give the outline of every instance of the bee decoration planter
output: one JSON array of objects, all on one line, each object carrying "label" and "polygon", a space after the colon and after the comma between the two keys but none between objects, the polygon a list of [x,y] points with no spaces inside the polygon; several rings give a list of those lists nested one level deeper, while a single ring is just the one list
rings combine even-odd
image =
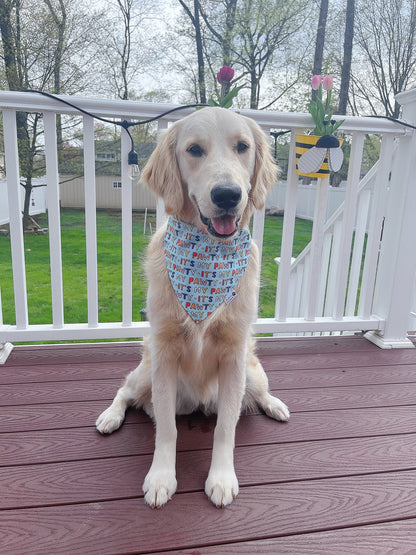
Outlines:
[{"label": "bee decoration planter", "polygon": [[341,168],[343,160],[343,153],[341,149],[342,139],[339,139],[333,135],[315,136],[317,135],[297,135],[295,147],[296,159],[296,173],[302,175],[314,178],[321,178],[328,177],[331,171],[336,172]]}]

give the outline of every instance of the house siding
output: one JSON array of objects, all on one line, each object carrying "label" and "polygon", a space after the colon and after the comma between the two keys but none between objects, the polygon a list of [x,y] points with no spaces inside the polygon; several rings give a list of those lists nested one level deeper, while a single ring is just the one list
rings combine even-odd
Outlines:
[{"label": "house siding", "polygon": [[[98,175],[96,178],[96,206],[100,209],[121,209],[121,194],[122,188],[113,188],[113,182],[120,182],[120,176],[113,175],[113,176]],[[85,203],[84,198],[84,179],[81,177],[74,177],[61,175],[60,196],[62,208],[84,208]],[[133,210],[156,209],[156,196],[149,190],[140,183],[134,183],[132,190]]]}]

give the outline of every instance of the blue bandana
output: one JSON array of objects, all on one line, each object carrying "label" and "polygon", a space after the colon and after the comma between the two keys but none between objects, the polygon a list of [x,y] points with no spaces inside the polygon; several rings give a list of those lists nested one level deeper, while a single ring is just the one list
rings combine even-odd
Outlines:
[{"label": "blue bandana", "polygon": [[178,220],[171,216],[168,223],[164,241],[165,257],[170,280],[178,300],[192,319],[197,323],[202,321],[224,302],[228,304],[238,295],[235,289],[244,273],[249,259],[251,247],[251,237],[249,231],[245,229],[239,231],[236,236],[226,241],[215,240],[204,231],[192,225]]}]

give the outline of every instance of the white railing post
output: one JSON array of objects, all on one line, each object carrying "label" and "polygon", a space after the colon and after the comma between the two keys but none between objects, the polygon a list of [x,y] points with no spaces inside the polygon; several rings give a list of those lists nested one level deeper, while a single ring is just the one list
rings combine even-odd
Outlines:
[{"label": "white railing post", "polygon": [[29,323],[28,312],[25,262],[20,190],[20,176],[17,135],[16,110],[4,109],[3,114],[4,141],[6,173],[7,179],[8,201],[10,221],[10,231],[13,272],[14,293],[16,320],[16,325],[17,329],[26,329]]},{"label": "white railing post", "polygon": [[86,251],[87,277],[88,325],[95,328],[98,324],[98,280],[97,257],[97,235],[96,212],[96,187],[95,164],[95,148],[94,119],[89,116],[84,116],[83,121],[84,145],[84,179],[85,211]]},{"label": "white railing post", "polygon": [[122,192],[122,288],[122,326],[130,326],[132,323],[132,301],[133,297],[132,288],[132,274],[133,270],[132,249],[132,192],[131,167],[128,163],[128,153],[132,147],[131,141],[127,132],[123,130],[121,136],[121,170]]},{"label": "white railing post", "polygon": [[295,154],[295,137],[297,133],[302,133],[304,129],[292,129],[291,136],[286,192],[281,249],[279,268],[276,295],[275,318],[280,321],[285,321],[288,314],[288,298],[291,270],[291,262],[293,246],[294,231],[295,227],[298,184],[299,179],[296,173]]},{"label": "white railing post", "polygon": [[371,210],[371,216],[368,226],[368,231],[364,265],[363,270],[361,288],[359,298],[358,314],[360,318],[365,319],[371,315],[375,281],[377,273],[377,263],[379,255],[379,244],[380,244],[389,186],[390,182],[390,174],[397,144],[393,135],[384,135],[382,139],[380,153],[380,159],[369,173],[373,173],[374,168],[376,171],[374,178],[376,184],[373,188],[373,196]]},{"label": "white railing post", "polygon": [[[383,348],[394,348],[413,347],[413,343],[407,337],[407,331],[408,318],[416,269],[416,250],[414,240],[416,228],[415,224],[416,206],[416,184],[414,167],[416,148],[416,132],[409,132],[406,136],[401,137],[398,151],[392,167],[389,198],[385,221],[375,288],[372,312],[385,321],[384,330],[366,333],[367,338]],[[411,124],[416,125],[416,88],[398,95],[397,99],[403,107],[403,120]]]},{"label": "white railing post", "polygon": [[51,282],[52,304],[53,326],[57,328],[62,328],[64,324],[63,278],[61,236],[59,177],[58,170],[56,123],[56,117],[55,113],[49,112],[45,112],[44,117],[45,140],[46,177],[47,185],[48,219],[50,254],[50,260]]},{"label": "white railing post", "polygon": [[309,321],[313,321],[317,315],[317,303],[321,272],[328,270],[322,267],[322,252],[324,240],[324,226],[326,214],[327,199],[329,184],[329,177],[324,178],[318,178],[316,193],[314,216],[311,243],[311,254],[310,273],[309,277],[305,320]]},{"label": "white railing post", "polygon": [[338,260],[335,272],[335,282],[337,286],[337,293],[335,303],[333,307],[333,317],[336,319],[342,319],[344,315],[346,298],[348,287],[350,257],[357,203],[363,147],[365,137],[363,133],[354,133],[352,141],[345,201],[342,222],[341,236]]}]

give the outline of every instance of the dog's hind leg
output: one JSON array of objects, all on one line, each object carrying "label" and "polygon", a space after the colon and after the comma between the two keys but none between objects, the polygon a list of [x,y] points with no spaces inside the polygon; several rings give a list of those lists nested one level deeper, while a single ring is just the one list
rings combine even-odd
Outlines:
[{"label": "dog's hind leg", "polygon": [[245,395],[243,405],[243,409],[249,409],[257,406],[265,412],[265,414],[274,419],[281,421],[288,421],[290,414],[288,407],[279,399],[271,395],[269,391],[268,379],[264,370],[260,362],[255,354],[251,352],[248,357],[247,366],[247,375]]},{"label": "dog's hind leg", "polygon": [[96,427],[99,432],[103,434],[109,434],[118,429],[124,420],[125,414],[128,407],[133,405],[138,408],[142,407],[152,417],[151,390],[151,370],[149,358],[145,349],[142,360],[138,367],[127,376],[122,387],[117,392],[112,404],[104,411],[100,415],[96,421]]}]

